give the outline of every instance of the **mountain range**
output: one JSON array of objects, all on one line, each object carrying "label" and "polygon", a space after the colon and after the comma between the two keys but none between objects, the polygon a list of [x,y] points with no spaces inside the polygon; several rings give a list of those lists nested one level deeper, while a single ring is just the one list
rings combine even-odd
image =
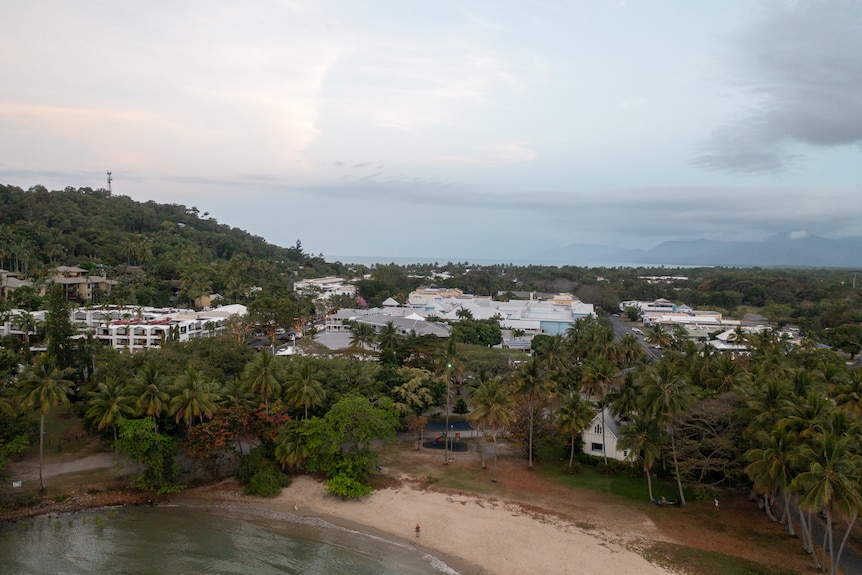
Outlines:
[{"label": "mountain range", "polygon": [[535,259],[556,265],[597,266],[686,266],[762,267],[805,268],[862,268],[862,237],[851,237],[840,239],[830,239],[814,235],[804,235],[784,233],[759,241],[680,240],[666,241],[650,249],[627,249],[595,244],[576,244],[544,251],[535,255]]}]

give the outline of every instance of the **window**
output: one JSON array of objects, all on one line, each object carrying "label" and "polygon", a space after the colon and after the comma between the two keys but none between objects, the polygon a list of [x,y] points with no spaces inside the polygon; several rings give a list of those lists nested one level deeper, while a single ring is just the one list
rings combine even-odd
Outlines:
[{"label": "window", "polygon": [[600,424],[597,424],[594,429],[594,432],[598,434],[602,433],[602,429]]},{"label": "window", "polygon": [[601,452],[603,451],[603,447],[601,443],[597,443],[593,442],[591,446],[591,450],[594,452]]}]

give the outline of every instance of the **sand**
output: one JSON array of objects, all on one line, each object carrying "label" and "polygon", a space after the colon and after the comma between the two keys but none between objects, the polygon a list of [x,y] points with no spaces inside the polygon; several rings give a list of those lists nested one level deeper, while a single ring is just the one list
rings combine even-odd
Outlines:
[{"label": "sand", "polygon": [[[379,490],[358,501],[344,501],[328,494],[321,483],[309,477],[299,477],[274,500],[240,496],[234,502],[255,507],[267,507],[304,516],[314,516],[337,525],[346,522],[388,534],[450,563],[464,574],[522,575],[526,573],[570,574],[590,574],[609,572],[619,575],[666,575],[672,572],[650,563],[634,550],[644,542],[643,535],[585,531],[570,521],[526,509],[517,504],[491,500],[476,496],[434,492],[406,482],[399,487]],[[415,538],[414,531],[417,522],[421,527],[420,538]]]}]

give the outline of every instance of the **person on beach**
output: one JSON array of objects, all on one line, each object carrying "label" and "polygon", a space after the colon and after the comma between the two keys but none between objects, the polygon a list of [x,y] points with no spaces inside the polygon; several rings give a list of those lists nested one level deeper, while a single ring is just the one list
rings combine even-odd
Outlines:
[{"label": "person on beach", "polygon": [[415,529],[415,535],[417,538],[420,537],[420,533],[421,529],[419,524],[417,522]]}]

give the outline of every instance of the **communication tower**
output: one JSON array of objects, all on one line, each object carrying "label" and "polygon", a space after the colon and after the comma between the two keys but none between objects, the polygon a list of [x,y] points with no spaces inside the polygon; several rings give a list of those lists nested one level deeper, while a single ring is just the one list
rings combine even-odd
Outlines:
[{"label": "communication tower", "polygon": [[108,170],[107,175],[107,190],[109,194],[112,192],[111,186],[112,182],[112,172]]}]

